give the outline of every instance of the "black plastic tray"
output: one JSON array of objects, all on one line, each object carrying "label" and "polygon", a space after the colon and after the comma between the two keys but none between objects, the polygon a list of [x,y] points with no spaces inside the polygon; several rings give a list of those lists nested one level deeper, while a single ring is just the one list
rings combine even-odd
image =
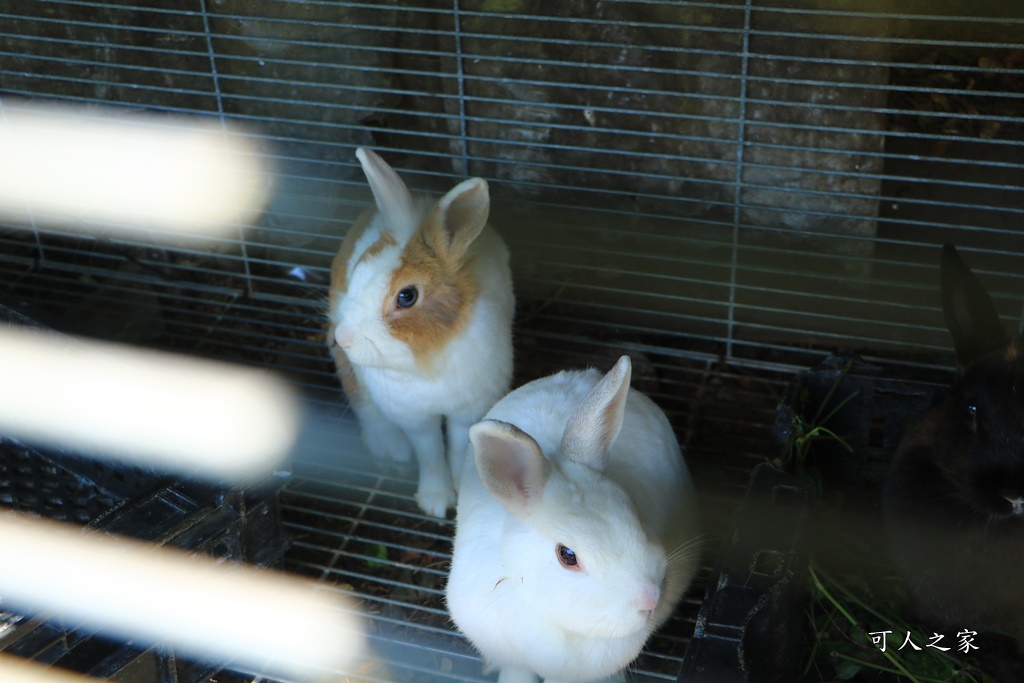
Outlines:
[{"label": "black plastic tray", "polygon": [[754,468],[747,494],[737,513],[733,534],[720,555],[696,621],[695,631],[685,654],[679,681],[691,683],[729,683],[796,680],[797,655],[803,648],[803,606],[806,602],[806,533],[808,509],[808,494],[795,478],[766,462]]}]

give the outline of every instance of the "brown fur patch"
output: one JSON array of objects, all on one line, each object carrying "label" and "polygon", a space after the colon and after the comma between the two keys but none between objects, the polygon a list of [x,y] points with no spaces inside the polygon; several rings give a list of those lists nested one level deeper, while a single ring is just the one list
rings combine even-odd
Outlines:
[{"label": "brown fur patch", "polygon": [[[421,367],[429,367],[433,357],[443,349],[451,339],[457,336],[467,324],[470,312],[478,294],[478,287],[473,271],[475,253],[472,249],[460,259],[448,259],[431,241],[431,222],[429,218],[417,231],[403,252],[401,264],[393,275],[388,298],[384,303],[383,315],[393,336],[409,345]],[[415,305],[406,309],[399,308],[395,302],[398,292],[411,285],[415,285],[420,293]]]},{"label": "brown fur patch", "polygon": [[359,258],[353,268],[367,260],[371,259],[379,254],[384,250],[390,247],[394,247],[398,246],[398,242],[394,237],[391,232],[385,231],[381,233],[379,239],[367,248]]}]

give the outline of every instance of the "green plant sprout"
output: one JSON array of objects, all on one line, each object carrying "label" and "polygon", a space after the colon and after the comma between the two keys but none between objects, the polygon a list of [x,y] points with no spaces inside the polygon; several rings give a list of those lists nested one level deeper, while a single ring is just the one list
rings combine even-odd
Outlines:
[{"label": "green plant sprout", "polygon": [[375,569],[385,567],[388,559],[388,551],[385,545],[378,543],[376,544],[367,544],[364,553],[368,566]]},{"label": "green plant sprout", "polygon": [[[806,419],[802,413],[788,404],[783,404],[793,430],[786,447],[786,462],[790,464],[794,473],[809,487],[816,498],[821,498],[822,486],[819,474],[814,468],[809,466],[808,459],[814,442],[826,439],[840,444],[847,452],[853,453],[853,448],[847,441],[825,425],[830,420],[844,407],[860,393],[855,391],[846,396],[822,418],[822,413],[833,397],[852,366],[852,361],[848,361],[818,407],[812,419]],[[809,400],[809,394],[805,388],[800,395],[801,405],[806,405]],[[777,461],[775,465],[783,465]]]}]

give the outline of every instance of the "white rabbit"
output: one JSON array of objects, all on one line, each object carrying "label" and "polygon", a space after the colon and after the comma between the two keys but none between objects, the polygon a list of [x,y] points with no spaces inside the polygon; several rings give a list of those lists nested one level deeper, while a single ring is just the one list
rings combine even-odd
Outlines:
[{"label": "white rabbit", "polygon": [[639,653],[653,631],[668,618],[689,585],[698,564],[696,502],[688,471],[668,419],[650,399],[629,387],[631,361],[624,355],[605,377],[595,370],[563,372],[529,383],[500,400],[470,432],[472,456],[466,458],[459,495],[452,565],[446,592],[447,605],[455,623],[483,655],[489,666],[500,668],[500,683],[533,683],[538,675],[549,681],[589,681],[618,676]]},{"label": "white rabbit", "polygon": [[371,150],[360,148],[356,153],[373,192],[377,208],[366,211],[350,228],[332,265],[328,338],[346,396],[358,416],[365,444],[374,455],[407,462],[414,454],[419,466],[417,502],[425,513],[441,518],[455,501],[452,472],[458,473],[468,445],[468,428],[508,391],[512,370],[511,324],[514,305],[508,250],[499,235],[486,225],[490,203],[487,183],[480,177],[462,182],[433,204],[417,204],[396,172]]}]

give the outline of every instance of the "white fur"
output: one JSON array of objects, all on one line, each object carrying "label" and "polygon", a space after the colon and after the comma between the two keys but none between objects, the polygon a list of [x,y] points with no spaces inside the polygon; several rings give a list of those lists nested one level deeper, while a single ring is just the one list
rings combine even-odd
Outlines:
[{"label": "white fur", "polygon": [[[418,206],[405,198],[387,199],[399,180],[384,173],[390,184],[373,187],[379,210],[358,239],[346,266],[347,290],[330,313],[330,340],[339,344],[350,361],[364,400],[353,402],[367,446],[374,455],[404,462],[415,456],[420,468],[417,502],[430,515],[442,517],[456,501],[449,461],[460,468],[468,442],[468,429],[508,390],[512,372],[511,322],[514,304],[507,248],[497,233],[486,226],[473,243],[479,253],[474,272],[480,291],[465,328],[431,359],[430,367],[421,367],[410,345],[391,336],[382,315],[393,273],[400,263],[402,252],[428,205]],[[363,259],[364,253],[379,241],[386,231],[397,243]],[[373,186],[373,177],[381,175],[379,169],[366,172]],[[447,420],[447,449],[442,430],[442,419]]]},{"label": "white fur", "polygon": [[[569,418],[602,380],[599,372],[564,372],[532,382],[506,396],[489,411],[486,418],[512,424],[536,440],[551,468],[540,500],[525,512],[513,512],[491,495],[480,476],[480,452],[465,461],[459,497],[452,566],[446,592],[448,607],[458,628],[472,641],[491,665],[501,668],[500,681],[536,681],[536,675],[559,681],[592,681],[619,674],[639,653],[651,633],[670,615],[692,578],[698,559],[693,552],[666,565],[667,556],[696,539],[697,527],[694,495],[688,472],[668,420],[651,400],[632,389],[625,395],[625,416],[603,472],[567,458],[561,450]],[[559,564],[555,550],[557,543],[574,549],[585,572],[568,571]],[[656,599],[653,615],[643,611]]]}]

